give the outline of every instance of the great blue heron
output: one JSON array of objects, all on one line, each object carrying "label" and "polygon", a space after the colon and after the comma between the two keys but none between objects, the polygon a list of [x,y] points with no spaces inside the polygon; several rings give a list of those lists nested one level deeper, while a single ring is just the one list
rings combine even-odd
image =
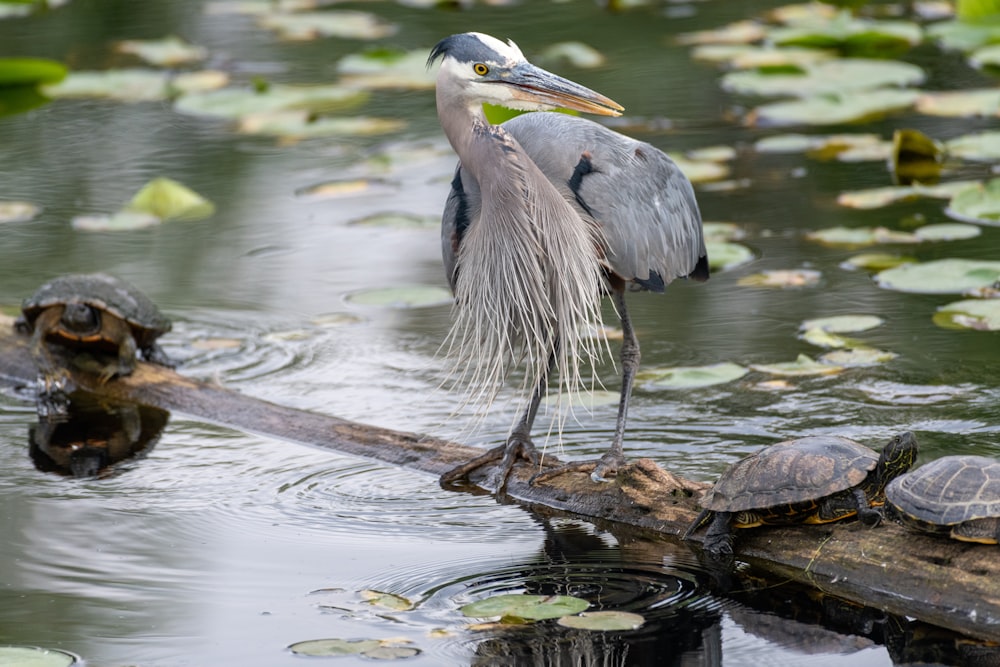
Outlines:
[{"label": "great blue heron", "polygon": [[676,277],[709,278],[700,214],[692,186],[673,161],[652,145],[631,139],[594,122],[560,113],[527,113],[494,127],[484,116],[483,102],[519,110],[541,111],[562,108],[617,117],[624,108],[603,95],[530,64],[512,41],[504,42],[482,33],[463,33],[444,38],[432,50],[427,64],[442,59],[436,83],[436,103],[442,128],[460,160],[442,218],[443,259],[455,300],[455,321],[448,341],[457,376],[470,385],[470,399],[489,404],[513,366],[522,361],[528,366],[522,390],[531,394],[506,443],[441,476],[443,484],[460,480],[482,465],[500,460],[498,487],[502,487],[519,456],[540,466],[540,457],[531,440],[532,426],[553,369],[558,373],[560,390],[571,395],[584,387],[580,364],[600,357],[602,345],[594,340],[593,327],[601,324],[600,300],[609,291],[622,324],[622,386],[616,427],[609,451],[597,461],[571,463],[556,470],[594,468],[591,477],[598,482],[624,464],[623,443],[629,398],[640,357],[638,342],[629,318],[623,293],[630,284],[660,293]]}]

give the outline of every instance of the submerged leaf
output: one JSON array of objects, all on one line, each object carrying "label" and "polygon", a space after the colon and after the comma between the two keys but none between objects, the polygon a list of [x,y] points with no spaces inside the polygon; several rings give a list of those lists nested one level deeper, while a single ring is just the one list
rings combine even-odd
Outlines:
[{"label": "submerged leaf", "polygon": [[413,602],[401,596],[390,593],[367,589],[360,592],[360,596],[370,604],[398,611],[405,611],[412,610],[415,606]]},{"label": "submerged leaf", "polygon": [[484,599],[463,606],[460,610],[466,617],[474,617],[511,616],[523,619],[540,620],[576,614],[591,606],[587,601],[576,597],[559,595],[549,596],[539,595],[505,594]]},{"label": "submerged leaf", "polygon": [[1000,278],[1000,261],[993,261],[962,259],[942,259],[918,264],[904,264],[878,273],[874,279],[880,287],[897,291],[913,293],[936,294],[961,293],[966,290],[991,284]]},{"label": "submerged leaf", "polygon": [[197,193],[178,182],[168,178],[159,177],[152,180],[140,189],[127,206],[128,212],[151,214],[164,221],[172,220],[193,221],[209,217],[214,214],[215,208],[212,203]]},{"label": "submerged leaf", "polygon": [[150,227],[160,224],[164,221],[153,213],[124,210],[110,215],[93,215],[75,216],[71,221],[71,226],[75,229],[81,231],[101,232],[118,231],[130,231]]},{"label": "submerged leaf", "polygon": [[933,321],[939,326],[946,328],[955,328],[970,329],[980,331],[1000,331],[1000,297],[991,299],[975,299],[953,302],[939,308],[933,317]]},{"label": "submerged leaf", "polygon": [[356,292],[346,297],[349,302],[360,305],[371,306],[378,306],[402,309],[446,305],[451,303],[453,299],[451,292],[443,288],[428,286],[414,286],[410,287],[388,288],[375,288]]},{"label": "submerged leaf", "polygon": [[794,362],[782,362],[771,364],[759,364],[751,365],[752,369],[756,371],[781,376],[803,376],[836,374],[844,370],[843,367],[819,362],[804,354],[800,354]]},{"label": "submerged leaf", "polygon": [[626,631],[638,629],[645,623],[645,618],[638,614],[620,611],[595,611],[593,612],[583,612],[574,616],[565,616],[558,619],[557,624],[569,628],[596,631]]},{"label": "submerged leaf", "polygon": [[421,216],[409,213],[388,212],[384,213],[378,213],[352,220],[346,224],[353,226],[361,226],[403,229],[428,229],[437,228],[440,224],[440,218],[436,216]]},{"label": "submerged leaf", "polygon": [[693,389],[721,384],[737,380],[748,372],[747,368],[731,362],[724,362],[705,366],[699,366],[664,368],[652,368],[641,371],[637,379],[645,383],[649,389]]},{"label": "submerged leaf", "polygon": [[361,195],[372,195],[385,194],[394,190],[396,186],[391,182],[383,179],[361,178],[329,181],[305,187],[296,191],[295,195],[315,199],[333,199]]},{"label": "submerged leaf", "polygon": [[842,348],[854,347],[858,345],[857,341],[841,336],[821,328],[807,328],[800,336],[800,338],[815,346],[829,349],[833,348],[837,349]]}]

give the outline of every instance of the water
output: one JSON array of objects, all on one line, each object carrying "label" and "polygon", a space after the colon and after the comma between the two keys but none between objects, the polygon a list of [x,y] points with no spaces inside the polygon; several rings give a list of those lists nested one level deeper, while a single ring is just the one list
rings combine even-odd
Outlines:
[{"label": "water", "polygon": [[[300,665],[285,646],[314,638],[404,638],[422,651],[413,664],[495,664],[508,654],[513,664],[885,665],[915,659],[897,648],[901,620],[883,617],[854,628],[803,591],[721,595],[688,547],[606,532],[581,522],[540,517],[489,498],[443,491],[426,476],[172,416],[155,444],[105,478],[77,479],[39,471],[28,454],[33,407],[9,393],[0,399],[0,643],[42,645],[76,652],[93,665]],[[470,436],[463,420],[449,420],[456,398],[439,391],[435,353],[448,328],[448,306],[403,310],[357,306],[346,299],[358,290],[405,285],[444,286],[437,229],[389,230],[347,224],[369,214],[391,211],[437,216],[455,161],[439,131],[430,91],[376,93],[362,113],[407,119],[407,130],[389,137],[285,142],[236,135],[226,123],[177,115],[167,103],[59,101],[27,114],[0,118],[0,199],[27,199],[45,206],[38,220],[0,226],[0,304],[14,304],[56,272],[107,270],[141,286],[177,323],[163,343],[185,373],[273,401],[378,425],[493,444],[502,438],[512,416],[498,413]],[[529,56],[551,40],[580,39],[606,52],[612,64],[595,72],[553,67],[625,104],[631,118],[668,118],[674,128],[633,133],[671,151],[729,143],[741,150],[732,174],[751,186],[731,191],[698,190],[704,217],[740,223],[757,258],[751,266],[713,276],[709,284],[673,284],[665,296],[635,295],[629,301],[647,365],[778,362],[818,351],[795,335],[804,318],[849,313],[878,313],[888,324],[860,337],[900,356],[888,365],[815,379],[792,379],[787,391],[762,390],[757,376],[729,385],[685,392],[636,390],[627,449],[695,479],[711,479],[735,458],[778,439],[818,433],[840,433],[876,445],[903,428],[918,432],[924,460],[952,452],[1000,456],[998,334],[945,331],[930,323],[931,312],[951,298],[904,295],[877,289],[866,274],[837,267],[851,252],[804,241],[802,231],[841,224],[896,226],[905,214],[943,222],[940,203],[924,202],[873,212],[848,211],[832,201],[842,190],[889,184],[882,163],[821,163],[799,155],[760,156],[747,147],[773,131],[748,129],[724,118],[743,101],[719,90],[716,69],[693,62],[670,36],[754,15],[771,2],[669,4],[614,14],[585,2],[445,11],[366,2],[357,6],[401,25],[393,45],[426,48],[448,33],[474,29],[516,38]],[[279,41],[249,18],[205,14],[201,2],[77,0],[44,16],[0,21],[2,54],[53,56],[81,69],[125,64],[108,46],[116,40],[180,35],[211,50],[211,62],[244,81],[257,74],[285,82],[331,82],[338,58],[366,47],[360,40]],[[470,630],[457,610],[463,604],[497,592],[573,592],[599,607],[642,612],[650,622],[634,633],[595,636],[554,627]],[[114,211],[155,175],[176,178],[217,203],[213,219],[117,234],[89,234],[69,229],[74,214]],[[597,455],[606,445],[615,410],[608,405],[568,426],[564,447],[568,456]],[[752,271],[806,266],[823,271],[820,287],[795,291],[740,288],[735,280]],[[952,58],[924,48],[912,56],[929,71],[931,88],[979,86],[991,81]],[[912,248],[914,255],[997,258],[1000,228],[984,228],[980,238]],[[943,121],[909,114],[863,128],[887,136],[897,126],[914,126],[943,139],[990,125],[984,121]],[[369,195],[319,201],[295,195],[314,183],[366,176],[389,183]],[[365,604],[360,591],[372,589],[404,596],[416,609],[395,612]],[[911,636],[932,636],[955,653],[953,638],[911,628]],[[618,387],[610,365],[600,371],[610,390]]]}]

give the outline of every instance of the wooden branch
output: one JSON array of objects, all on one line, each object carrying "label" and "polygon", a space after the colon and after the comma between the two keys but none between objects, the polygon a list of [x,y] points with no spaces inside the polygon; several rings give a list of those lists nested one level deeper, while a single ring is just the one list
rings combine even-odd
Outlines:
[{"label": "wooden branch", "polygon": [[[867,606],[872,606],[982,639],[1000,640],[1000,548],[914,534],[892,523],[869,530],[856,522],[740,531],[737,538],[738,558],[779,576]],[[372,459],[437,476],[482,450],[427,436],[390,430],[269,403],[217,386],[193,380],[161,367],[141,363],[134,375],[102,384],[87,372],[72,372],[78,387],[108,398],[150,405],[238,429]],[[594,483],[584,473],[569,473],[537,487],[527,484],[532,471],[522,464],[513,473],[504,499],[565,512],[617,526],[638,528],[648,535],[679,536],[697,515],[696,497],[707,485],[677,477],[645,458],[623,469],[613,483]],[[0,381],[12,386],[34,383],[36,371],[27,349],[26,338],[13,333],[12,319],[0,315]],[[482,477],[472,481],[485,485]]]}]

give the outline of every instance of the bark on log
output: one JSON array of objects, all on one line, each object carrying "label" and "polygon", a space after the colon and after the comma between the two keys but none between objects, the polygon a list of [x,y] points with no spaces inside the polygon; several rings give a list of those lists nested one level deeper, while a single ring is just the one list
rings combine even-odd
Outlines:
[{"label": "bark on log", "polygon": [[[916,534],[890,523],[869,530],[856,522],[740,531],[737,540],[738,557],[766,571],[845,599],[986,640],[1000,641],[1000,548]],[[277,405],[217,386],[195,381],[162,367],[141,363],[134,375],[102,384],[91,374],[73,370],[73,378],[80,388],[108,398],[149,405],[246,431],[372,459],[437,476],[483,451],[479,449],[427,436],[363,425],[334,417]],[[677,477],[644,458],[622,470],[612,484],[596,484],[584,473],[569,473],[535,488],[527,483],[532,472],[524,464],[515,469],[503,500],[569,513],[587,519],[640,529],[645,535],[680,536],[698,512],[696,497],[706,485]],[[9,386],[32,385],[37,372],[28,352],[26,337],[13,333],[13,319],[0,314],[0,381]]]}]

